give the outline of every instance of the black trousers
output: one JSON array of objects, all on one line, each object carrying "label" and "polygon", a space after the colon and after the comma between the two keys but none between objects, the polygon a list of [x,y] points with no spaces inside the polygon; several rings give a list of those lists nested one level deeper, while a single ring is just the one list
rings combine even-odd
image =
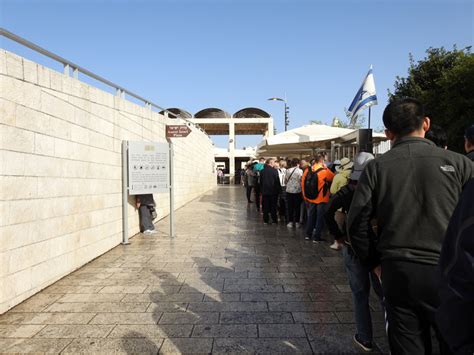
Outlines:
[{"label": "black trousers", "polygon": [[282,219],[286,222],[284,223],[288,223],[288,215],[286,198],[286,194],[285,187],[282,187],[282,190],[279,195],[278,200],[278,213],[280,217],[280,219]]},{"label": "black trousers", "polygon": [[278,195],[264,195],[262,196],[263,216],[264,222],[267,223],[269,222],[269,214],[271,214],[272,222],[274,223],[278,223],[277,212]]},{"label": "black trousers", "polygon": [[261,185],[257,184],[254,186],[255,200],[256,206],[258,211],[260,211],[261,205],[261,197],[260,186]]},{"label": "black trousers", "polygon": [[300,222],[300,218],[301,204],[302,198],[301,193],[290,193],[286,192],[288,220],[289,222],[298,223]]},{"label": "black trousers", "polygon": [[253,187],[254,186],[248,186],[247,184],[246,189],[246,196],[249,203],[251,202],[251,194]]},{"label": "black trousers", "polygon": [[435,322],[435,313],[439,304],[437,270],[437,266],[418,263],[399,261],[383,261],[382,266],[382,284],[386,307],[388,327],[388,335],[391,354],[408,354],[419,355],[432,353],[431,335],[430,328],[434,329],[440,346],[439,354],[450,354],[449,348],[438,332]]}]

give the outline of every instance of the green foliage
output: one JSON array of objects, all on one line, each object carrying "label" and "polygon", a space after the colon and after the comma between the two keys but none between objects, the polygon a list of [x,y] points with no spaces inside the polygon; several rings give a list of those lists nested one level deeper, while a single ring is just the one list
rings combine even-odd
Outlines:
[{"label": "green foliage", "polygon": [[463,146],[464,142],[463,135],[465,129],[474,122],[474,55],[470,52],[471,46],[458,51],[455,46],[451,52],[442,48],[430,48],[426,51],[427,56],[416,63],[410,53],[410,65],[407,78],[397,76],[394,86],[394,93],[388,92],[390,101],[406,97],[413,97],[419,99],[425,106],[427,115],[431,118],[432,123],[436,123],[445,129],[448,135],[448,148],[463,153]]},{"label": "green foliage", "polygon": [[363,110],[360,110],[358,114],[354,117],[352,117],[352,115],[348,110],[347,108],[344,108],[345,114],[347,118],[347,120],[346,121],[342,121],[342,123],[341,127],[344,128],[359,129],[364,128],[367,118]]}]

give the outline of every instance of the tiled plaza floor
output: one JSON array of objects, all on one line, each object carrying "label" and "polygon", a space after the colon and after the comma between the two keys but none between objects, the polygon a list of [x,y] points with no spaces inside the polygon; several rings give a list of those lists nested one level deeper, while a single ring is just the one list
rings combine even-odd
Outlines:
[{"label": "tiled plaza floor", "polygon": [[[19,305],[0,317],[0,352],[9,353],[41,352],[62,353],[177,353],[181,352],[214,353],[289,353],[293,352],[316,353],[359,353],[352,340],[355,329],[351,298],[340,252],[331,251],[326,243],[316,245],[303,239],[302,230],[289,230],[284,224],[264,226],[253,205],[247,206],[243,188],[223,186],[190,203],[176,213],[178,237],[172,241],[168,239],[166,220],[158,223],[159,236],[140,236],[131,239],[131,245],[117,247]],[[383,320],[377,300],[372,299],[376,343],[375,352],[387,352]]]}]

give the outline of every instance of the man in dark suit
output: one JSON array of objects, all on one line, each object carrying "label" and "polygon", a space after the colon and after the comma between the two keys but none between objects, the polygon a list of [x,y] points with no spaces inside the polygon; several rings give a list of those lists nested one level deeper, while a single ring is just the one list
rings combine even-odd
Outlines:
[{"label": "man in dark suit", "polygon": [[278,223],[277,212],[277,208],[278,196],[281,190],[281,186],[279,177],[278,170],[273,167],[274,163],[274,159],[270,158],[266,160],[265,165],[263,169],[260,173],[260,187],[262,195],[263,215],[264,223],[269,225],[269,214],[271,214],[272,222],[274,223]]}]

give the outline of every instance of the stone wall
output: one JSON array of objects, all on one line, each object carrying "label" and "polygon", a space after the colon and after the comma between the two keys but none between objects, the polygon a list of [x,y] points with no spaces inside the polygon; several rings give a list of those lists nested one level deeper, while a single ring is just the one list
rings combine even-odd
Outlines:
[{"label": "stone wall", "polygon": [[[177,122],[145,108],[6,51],[0,49],[0,292],[0,314],[62,277],[112,248],[121,242],[121,141],[126,140],[165,142],[165,125]],[[188,137],[175,140],[175,207],[180,207],[215,186],[213,147],[209,136],[192,126],[193,131]],[[155,194],[159,219],[169,214],[169,196],[165,194]],[[138,215],[133,205],[128,204],[129,237],[139,232]]]}]

